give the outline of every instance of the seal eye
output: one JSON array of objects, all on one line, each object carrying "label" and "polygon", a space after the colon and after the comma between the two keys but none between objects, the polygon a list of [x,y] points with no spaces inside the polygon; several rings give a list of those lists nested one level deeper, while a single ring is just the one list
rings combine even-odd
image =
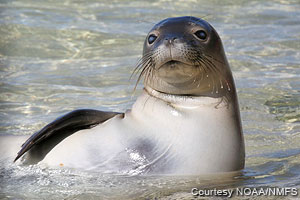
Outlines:
[{"label": "seal eye", "polygon": [[153,34],[151,34],[148,38],[148,43],[151,44],[156,40],[157,36],[156,36]]},{"label": "seal eye", "polygon": [[198,38],[202,40],[205,40],[207,37],[206,31],[205,33],[203,30],[199,30],[194,33],[197,37]]}]

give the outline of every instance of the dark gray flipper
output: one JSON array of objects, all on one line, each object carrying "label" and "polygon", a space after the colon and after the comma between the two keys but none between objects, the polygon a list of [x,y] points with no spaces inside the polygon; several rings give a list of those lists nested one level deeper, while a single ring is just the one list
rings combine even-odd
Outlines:
[{"label": "dark gray flipper", "polygon": [[25,161],[25,163],[35,164],[42,160],[55,146],[67,137],[76,132],[83,129],[88,129],[106,121],[114,116],[123,113],[109,112],[105,112],[96,110],[88,109],[79,109],[71,112],[59,118],[47,125],[39,131],[34,134],[22,145],[22,149],[18,152],[17,156],[14,161],[18,160],[23,154],[27,152],[28,156]]}]

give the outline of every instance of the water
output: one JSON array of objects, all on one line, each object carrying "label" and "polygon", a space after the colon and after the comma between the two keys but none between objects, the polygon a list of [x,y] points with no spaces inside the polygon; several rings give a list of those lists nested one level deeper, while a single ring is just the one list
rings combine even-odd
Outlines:
[{"label": "water", "polygon": [[138,199],[158,197],[164,199],[191,199],[190,189],[194,187],[208,188],[267,187],[293,187],[300,188],[300,15],[300,2],[296,0],[286,1],[228,1],[224,2],[214,1],[170,1],[166,0],[148,1],[113,0],[109,1],[42,1],[38,2],[29,0],[19,1],[2,0],[0,4],[0,110],[0,134],[25,135],[31,134],[63,113],[79,108],[93,108],[102,110],[123,111],[131,107],[142,86],[139,85],[137,92],[133,93],[135,81],[129,79],[134,66],[141,55],[145,35],[156,22],[168,17],[188,15],[203,17],[213,25],[221,36],[235,78],[239,99],[246,145],[246,168],[242,173],[233,177],[174,177],[168,176],[134,177],[114,176],[74,170],[63,170],[47,169],[37,166],[22,167],[1,161],[0,174],[0,199]]}]

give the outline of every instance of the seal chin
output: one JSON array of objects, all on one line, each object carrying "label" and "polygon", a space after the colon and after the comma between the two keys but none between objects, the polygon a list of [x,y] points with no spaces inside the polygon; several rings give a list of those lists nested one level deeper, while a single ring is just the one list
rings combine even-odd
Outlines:
[{"label": "seal chin", "polygon": [[183,61],[170,60],[162,65],[158,68],[156,73],[157,77],[162,79],[166,82],[170,84],[176,84],[189,82],[194,79],[198,75],[199,71],[196,66],[182,62]]},{"label": "seal chin", "polygon": [[[152,72],[148,74],[148,77],[145,77],[145,85],[148,86],[154,90],[162,93],[183,96],[197,96],[210,95],[211,91],[211,87],[208,87],[210,79],[204,79],[204,74],[202,69],[201,71],[201,66],[197,65],[189,64],[186,62],[175,60],[170,60],[157,67],[157,65]],[[209,74],[212,76],[214,74]]]},{"label": "seal chin", "polygon": [[154,90],[167,94],[180,95],[185,95],[189,97],[191,89],[197,87],[195,84],[198,76],[199,78],[197,67],[190,65],[177,61],[169,61],[153,71],[152,76],[151,75],[147,78],[145,78],[145,85],[150,87]]}]

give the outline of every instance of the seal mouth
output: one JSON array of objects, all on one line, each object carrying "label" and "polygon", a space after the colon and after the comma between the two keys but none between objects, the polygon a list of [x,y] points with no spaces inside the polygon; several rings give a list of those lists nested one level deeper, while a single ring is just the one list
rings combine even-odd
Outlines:
[{"label": "seal mouth", "polygon": [[176,65],[177,64],[182,63],[182,62],[174,60],[171,60],[165,63],[166,64],[167,64],[171,66],[171,67]]},{"label": "seal mouth", "polygon": [[168,67],[172,69],[173,69],[180,66],[184,65],[188,65],[191,66],[191,64],[186,62],[181,61],[173,59],[172,59],[170,60],[169,60],[161,64],[158,68],[159,69],[163,67]]},{"label": "seal mouth", "polygon": [[179,61],[173,60],[169,60],[171,61],[168,61],[164,63],[160,66],[157,68],[159,69],[163,67],[167,67],[171,69],[173,69],[179,66],[180,65],[184,64],[183,63]]}]

